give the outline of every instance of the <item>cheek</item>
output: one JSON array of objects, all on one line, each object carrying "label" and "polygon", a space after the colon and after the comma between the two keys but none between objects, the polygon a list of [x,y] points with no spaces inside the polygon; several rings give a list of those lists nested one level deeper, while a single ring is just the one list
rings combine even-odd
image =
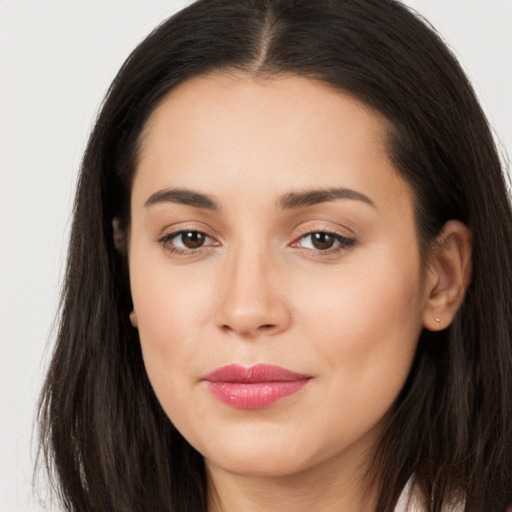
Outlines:
[{"label": "cheek", "polygon": [[179,288],[174,288],[172,292],[159,286],[149,290],[155,292],[145,300],[141,295],[135,305],[139,324],[139,336],[146,369],[157,392],[160,384],[154,379],[163,379],[165,384],[164,388],[169,386],[177,374],[174,370],[184,368],[193,369],[198,350],[197,341],[200,337],[201,325],[199,319],[203,314],[202,309],[197,300],[193,300],[191,295],[181,294]]},{"label": "cheek", "polygon": [[316,339],[330,341],[324,345],[331,354],[345,352],[362,356],[375,350],[391,348],[395,343],[415,345],[422,325],[423,292],[421,287],[419,254],[416,247],[395,241],[370,249],[363,248],[359,253],[355,252],[347,257],[346,262],[328,274],[318,274],[298,284],[296,308],[298,319],[304,318],[303,327],[317,333]]},{"label": "cheek", "polygon": [[165,410],[169,415],[170,398],[179,386],[183,373],[178,370],[186,368],[192,372],[197,364],[198,347],[197,343],[208,313],[207,308],[212,299],[210,291],[204,282],[191,275],[187,276],[185,268],[174,269],[154,250],[145,250],[133,246],[130,257],[130,281],[134,306],[137,315],[139,335],[146,370],[153,387]]},{"label": "cheek", "polygon": [[339,420],[346,421],[346,411],[356,411],[351,423],[355,429],[364,429],[384,415],[396,398],[408,376],[421,330],[422,294],[419,276],[419,267],[410,263],[402,265],[388,263],[382,258],[360,271],[355,265],[336,278],[326,281],[322,287],[309,287],[308,294],[302,293],[302,303],[298,308],[303,312],[301,326],[305,336],[314,346],[314,353],[324,365],[326,374],[333,384],[326,399],[338,404]]},{"label": "cheek", "polygon": [[[421,323],[421,293],[414,279],[407,283],[400,274],[394,279],[392,275],[376,276],[369,274],[363,279],[346,279],[339,291],[322,294],[323,316],[324,322],[317,322],[316,328],[326,331],[334,324],[339,335],[336,337],[348,351],[364,354],[373,349],[385,348],[395,341],[415,339],[411,334],[416,333]],[[324,340],[332,338],[325,332]],[[310,300],[310,303],[318,304],[318,300]]]},{"label": "cheek", "polygon": [[189,431],[186,418],[201,419],[204,413],[192,394],[191,378],[197,365],[198,348],[199,326],[198,317],[201,313],[201,308],[189,287],[161,277],[155,279],[147,278],[138,288],[136,282],[133,289],[134,305],[137,312],[139,336],[145,369],[156,396],[166,414],[180,431]]}]

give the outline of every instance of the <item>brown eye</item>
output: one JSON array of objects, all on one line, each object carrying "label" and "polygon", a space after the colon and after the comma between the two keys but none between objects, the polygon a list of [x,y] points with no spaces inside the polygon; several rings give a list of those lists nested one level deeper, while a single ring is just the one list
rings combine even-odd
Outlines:
[{"label": "brown eye", "polygon": [[176,238],[181,238],[181,242],[185,248],[190,249],[196,249],[201,247],[204,245],[206,238],[206,234],[196,231],[190,231],[188,232],[183,232]]},{"label": "brown eye", "polygon": [[355,239],[348,238],[335,233],[319,231],[320,232],[311,232],[302,236],[299,240],[300,247],[307,249],[323,252],[330,254],[338,250],[347,249],[355,244]]},{"label": "brown eye", "polygon": [[311,233],[311,242],[313,247],[318,250],[326,250],[331,248],[336,240],[335,236],[329,233],[323,232]]},{"label": "brown eye", "polygon": [[204,233],[199,231],[179,231],[165,236],[160,239],[159,242],[167,251],[177,254],[183,254],[189,252],[194,252],[204,247],[218,245],[211,237]]}]

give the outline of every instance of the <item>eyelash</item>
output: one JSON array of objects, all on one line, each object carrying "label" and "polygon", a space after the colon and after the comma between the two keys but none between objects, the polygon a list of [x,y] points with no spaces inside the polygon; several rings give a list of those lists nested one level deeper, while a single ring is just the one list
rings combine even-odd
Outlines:
[{"label": "eyelash", "polygon": [[[326,230],[311,230],[303,233],[291,244],[292,247],[301,240],[316,234],[322,234],[332,236],[336,245],[326,249],[314,249],[306,248],[304,249],[316,256],[330,256],[352,249],[355,245],[357,241],[353,238],[349,238],[332,231]],[[210,247],[202,245],[196,249],[184,249],[168,244],[174,239],[187,233],[193,233],[205,236],[205,238],[213,240],[213,237],[204,232],[197,230],[181,230],[165,235],[157,240],[167,252],[180,256],[187,256],[196,255],[201,253]],[[212,246],[220,246],[218,242]]]}]

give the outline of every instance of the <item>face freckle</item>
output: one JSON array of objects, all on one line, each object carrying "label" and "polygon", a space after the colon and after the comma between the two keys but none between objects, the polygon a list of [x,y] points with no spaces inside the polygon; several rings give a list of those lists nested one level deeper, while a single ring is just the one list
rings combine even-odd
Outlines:
[{"label": "face freckle", "polygon": [[[391,164],[385,150],[386,121],[353,98],[313,80],[292,76],[260,81],[248,76],[210,75],[192,79],[171,92],[156,109],[144,130],[142,149],[132,189],[129,258],[130,282],[145,365],[154,390],[166,414],[189,442],[204,455],[210,467],[245,475],[289,475],[338,460],[361,457],[375,445],[389,411],[408,375],[422,323],[423,293],[411,194]],[[297,389],[278,384],[250,388],[246,403],[237,396],[245,386],[211,384],[209,375],[232,364],[246,369],[251,379],[275,378],[274,367],[308,377]],[[254,393],[272,395],[255,400]]]}]

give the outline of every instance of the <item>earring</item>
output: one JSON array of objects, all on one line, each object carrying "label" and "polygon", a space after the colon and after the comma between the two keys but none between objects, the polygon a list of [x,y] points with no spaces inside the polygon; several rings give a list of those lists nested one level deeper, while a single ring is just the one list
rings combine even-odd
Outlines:
[{"label": "earring", "polygon": [[132,311],[129,316],[129,317],[131,324],[134,328],[138,328],[137,316],[136,315],[135,311],[132,310]]},{"label": "earring", "polygon": [[436,316],[436,320],[435,318],[436,322],[440,323],[440,318],[437,318]]}]

